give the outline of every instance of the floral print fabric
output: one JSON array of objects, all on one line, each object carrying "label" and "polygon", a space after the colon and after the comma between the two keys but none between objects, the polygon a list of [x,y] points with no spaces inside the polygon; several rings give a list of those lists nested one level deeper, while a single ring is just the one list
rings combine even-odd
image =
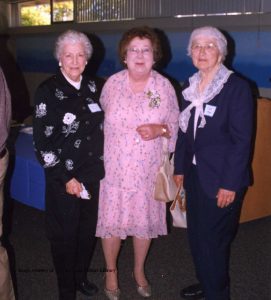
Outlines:
[{"label": "floral print fabric", "polygon": [[179,110],[175,92],[168,80],[153,70],[144,92],[134,94],[129,85],[128,71],[124,70],[110,77],[104,86],[100,101],[105,113],[105,122],[104,126],[105,140],[104,150],[105,178],[101,181],[98,222],[96,235],[103,238],[117,236],[123,239],[130,235],[142,238],[153,238],[167,233],[165,213],[166,215],[166,205],[153,199],[153,191],[156,174],[161,163],[162,137],[147,141],[142,140],[136,130],[139,125],[151,123],[162,124],[167,124],[172,132],[168,150],[174,151],[178,127]]}]

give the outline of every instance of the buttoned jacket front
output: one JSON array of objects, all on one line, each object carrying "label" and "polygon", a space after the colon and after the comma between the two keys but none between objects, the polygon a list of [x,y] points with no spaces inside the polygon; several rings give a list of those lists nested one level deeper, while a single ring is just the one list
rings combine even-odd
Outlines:
[{"label": "buttoned jacket front", "polygon": [[80,89],[77,89],[71,85],[59,71],[58,73],[41,84],[37,90],[35,97],[34,128],[34,146],[38,158],[41,164],[45,169],[46,175],[60,181],[64,184],[74,177],[81,182],[92,182],[100,180],[104,176],[103,161],[103,121],[104,115],[99,103],[99,99],[101,88],[96,81],[83,76]]},{"label": "buttoned jacket front", "polygon": [[[206,123],[203,128],[197,128],[196,135],[194,139],[194,119],[195,109],[192,109],[191,114],[186,133],[179,130],[179,136],[177,142],[175,154],[175,174],[180,174],[184,175],[184,187],[185,185],[185,179],[188,175],[192,165],[193,156],[195,155],[197,171],[202,187],[208,196],[215,198],[220,187],[228,190],[237,191],[250,184],[250,164],[254,119],[253,111],[254,105],[250,89],[247,83],[233,72],[218,95],[202,107],[205,112],[208,104],[214,112],[212,116],[205,115]],[[191,103],[182,99],[182,111]],[[189,82],[185,82],[184,89],[188,86]]]}]

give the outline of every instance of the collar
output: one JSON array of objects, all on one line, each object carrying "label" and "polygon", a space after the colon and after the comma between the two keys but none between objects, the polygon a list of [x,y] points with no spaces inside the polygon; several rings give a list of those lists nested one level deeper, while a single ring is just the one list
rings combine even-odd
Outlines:
[{"label": "collar", "polygon": [[198,92],[198,88],[200,81],[200,72],[195,73],[192,77],[189,78],[189,86],[183,90],[182,94],[185,100],[191,102],[181,113],[179,119],[179,125],[182,131],[186,132],[188,125],[189,120],[191,116],[191,110],[194,106],[199,112],[199,116],[201,119],[200,123],[198,127],[201,128],[205,127],[206,121],[203,111],[203,104],[211,101],[214,97],[220,93],[224,85],[227,81],[229,77],[233,72],[228,69],[222,64],[221,64],[218,70],[215,74],[212,80],[205,89],[203,93],[199,94]]},{"label": "collar", "polygon": [[61,69],[61,72],[62,74],[69,83],[78,90],[80,89],[82,80],[82,75],[80,75],[80,80],[78,82],[71,80]]}]

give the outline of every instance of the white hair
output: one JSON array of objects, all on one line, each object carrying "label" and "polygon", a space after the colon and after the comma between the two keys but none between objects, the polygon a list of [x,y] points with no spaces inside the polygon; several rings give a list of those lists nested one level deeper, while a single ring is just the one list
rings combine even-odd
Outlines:
[{"label": "white hair", "polygon": [[219,51],[222,56],[222,61],[224,60],[227,54],[227,41],[224,35],[217,28],[209,26],[204,26],[206,27],[202,27],[194,29],[190,37],[187,49],[189,57],[190,55],[191,57],[191,50],[192,44],[196,38],[200,36],[209,37],[215,39],[217,46]]},{"label": "white hair", "polygon": [[83,33],[73,30],[67,30],[58,37],[56,41],[54,54],[56,59],[59,61],[62,53],[63,47],[65,44],[70,43],[74,44],[75,43],[82,43],[85,51],[86,59],[88,60],[90,59],[93,52],[93,48],[91,43],[87,36]]}]

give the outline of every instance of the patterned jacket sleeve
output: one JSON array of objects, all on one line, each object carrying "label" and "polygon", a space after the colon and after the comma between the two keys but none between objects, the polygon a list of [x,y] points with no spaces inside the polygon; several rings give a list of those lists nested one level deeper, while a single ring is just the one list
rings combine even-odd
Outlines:
[{"label": "patterned jacket sleeve", "polygon": [[73,176],[71,172],[67,172],[67,170],[61,160],[60,154],[60,150],[55,147],[54,142],[50,136],[50,131],[52,126],[56,125],[56,116],[54,112],[54,108],[50,102],[50,93],[48,88],[46,84],[42,84],[37,90],[35,96],[35,108],[33,122],[33,132],[34,146],[38,160],[45,169],[46,174],[47,174],[51,177],[57,178],[64,184],[70,180]]}]

